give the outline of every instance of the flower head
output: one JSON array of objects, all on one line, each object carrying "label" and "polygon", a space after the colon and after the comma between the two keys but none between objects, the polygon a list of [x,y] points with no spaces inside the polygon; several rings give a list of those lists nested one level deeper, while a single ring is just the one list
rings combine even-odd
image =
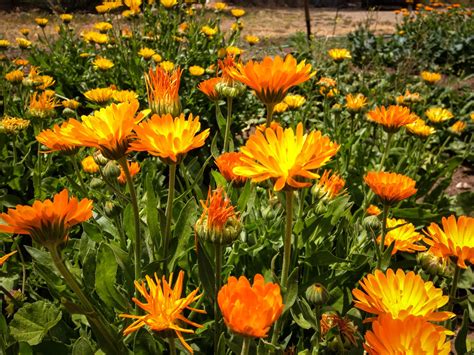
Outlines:
[{"label": "flower head", "polygon": [[303,125],[299,123],[295,133],[291,127],[284,130],[278,123],[272,128],[267,128],[264,132],[257,130],[248,140],[245,146],[240,149],[243,155],[240,159],[242,164],[234,168],[233,172],[237,175],[249,178],[254,182],[258,182],[269,179],[275,180],[274,191],[281,191],[284,187],[301,188],[311,186],[309,182],[298,181],[297,177],[315,179],[320,176],[311,171],[319,168],[330,160],[337,152],[339,148],[338,144],[330,141],[328,137],[324,136],[318,131],[313,131],[308,134],[303,134]]},{"label": "flower head", "polygon": [[69,198],[68,190],[65,189],[54,196],[53,202],[49,198],[43,202],[36,200],[32,206],[21,205],[17,205],[15,209],[9,208],[7,212],[0,214],[0,218],[7,224],[0,224],[0,232],[29,235],[38,243],[49,248],[57,247],[66,241],[71,227],[92,218],[92,201],[88,199],[83,199],[80,201],[74,197]]},{"label": "flower head", "polygon": [[4,118],[0,120],[0,132],[3,131],[7,133],[8,134],[17,134],[28,127],[30,123],[30,121],[25,119],[13,117],[4,117]]},{"label": "flower head", "polygon": [[30,115],[36,118],[45,118],[53,115],[55,112],[54,110],[57,105],[57,103],[55,99],[54,92],[44,91],[40,93],[34,92],[30,98],[30,101],[28,111]]},{"label": "flower head", "polygon": [[451,346],[450,342],[446,338],[446,332],[438,326],[433,325],[422,318],[414,317],[408,317],[405,319],[394,319],[388,314],[384,314],[372,323],[372,330],[367,331],[365,335],[365,340],[364,349],[371,355],[385,354],[387,355],[410,354],[433,354],[446,355],[450,354]]},{"label": "flower head", "polygon": [[442,229],[438,224],[433,223],[427,228],[426,233],[428,237],[423,239],[430,247],[429,251],[433,254],[439,257],[451,257],[455,259],[458,266],[462,268],[467,268],[466,262],[474,264],[474,218],[466,216],[461,216],[456,220],[456,216],[452,215],[451,216],[442,218]]},{"label": "flower head", "polygon": [[48,23],[49,22],[47,18],[35,18],[35,21],[37,25],[44,28]]},{"label": "flower head", "polygon": [[244,38],[247,43],[252,46],[257,44],[261,41],[260,40],[257,36],[251,35],[246,35]]},{"label": "flower head", "polygon": [[[394,241],[394,247],[392,251],[392,256],[398,251],[402,251],[406,252],[413,253],[417,251],[425,251],[426,247],[415,243],[422,239],[422,235],[415,230],[415,226],[402,219],[397,219],[387,218],[386,225],[387,223],[388,232],[385,237],[385,246],[390,246]],[[381,236],[376,239],[379,244],[381,241]]]},{"label": "flower head", "polygon": [[321,317],[321,323],[320,321],[321,329],[321,334],[324,338],[328,334],[330,330],[336,328],[343,338],[353,345],[357,345],[357,340],[358,334],[357,327],[353,323],[347,316],[343,318],[335,313],[324,313]]},{"label": "flower head", "polygon": [[110,88],[97,88],[95,89],[89,90],[84,93],[84,95],[88,100],[102,105],[108,103],[112,98],[115,90],[114,90]]},{"label": "flower head", "polygon": [[150,48],[144,47],[139,50],[138,55],[146,60],[150,59],[151,58],[156,54],[155,50],[154,50]]},{"label": "flower head", "polygon": [[460,134],[467,128],[467,124],[465,122],[461,121],[458,121],[456,122],[448,129],[452,132],[459,135]]},{"label": "flower head", "polygon": [[440,107],[432,107],[428,109],[425,112],[426,117],[432,122],[435,123],[441,123],[449,120],[453,118],[454,117],[452,113],[448,110]]},{"label": "flower head", "polygon": [[396,99],[396,103],[400,105],[409,105],[420,101],[421,99],[421,95],[418,93],[412,93],[407,89],[405,92],[405,94],[397,97]]},{"label": "flower head", "polygon": [[13,83],[18,83],[22,82],[23,78],[24,78],[24,74],[22,70],[14,70],[5,74],[5,79],[10,82]]},{"label": "flower head", "polygon": [[[131,176],[132,178],[139,173],[141,169],[139,163],[137,162],[131,162],[127,161],[128,168]],[[127,182],[125,173],[122,167],[120,167],[120,174],[117,179],[120,184],[125,185]]]},{"label": "flower head", "polygon": [[98,32],[93,31],[89,31],[82,34],[82,35],[85,41],[89,43],[102,44],[107,44],[109,40],[109,37],[105,34]]},{"label": "flower head", "polygon": [[114,65],[114,63],[110,60],[106,58],[102,57],[97,57],[93,62],[94,67],[97,71],[97,69],[104,71],[111,69]]},{"label": "flower head", "polygon": [[204,74],[205,70],[205,69],[199,66],[195,65],[190,67],[189,66],[189,71],[192,76],[200,76]]},{"label": "flower head", "polygon": [[387,108],[383,106],[377,107],[373,110],[368,112],[367,115],[368,120],[376,123],[382,125],[385,131],[391,133],[397,132],[400,128],[408,124],[415,122],[418,117],[416,114],[410,112],[409,108],[402,106],[392,105]]},{"label": "flower head", "polygon": [[74,137],[75,133],[75,126],[70,123],[70,121],[66,121],[59,125],[54,125],[53,129],[47,129],[40,132],[36,139],[50,150],[46,152],[61,151],[67,154],[72,154],[76,153],[78,148],[81,146],[81,142]]},{"label": "flower head", "polygon": [[282,113],[287,111],[289,107],[284,101],[282,101],[274,106],[274,108],[273,112],[276,113]]},{"label": "flower head", "polygon": [[217,158],[215,162],[222,176],[229,182],[231,182],[238,186],[242,186],[247,180],[247,178],[242,176],[236,175],[233,171],[233,169],[241,164],[241,159],[244,155],[239,152],[227,152],[229,153],[224,153]]},{"label": "flower head", "polygon": [[381,199],[383,203],[390,205],[405,199],[415,194],[418,191],[415,187],[415,181],[404,175],[395,173],[381,172],[375,172],[368,172],[364,179],[366,183],[375,194]]},{"label": "flower head", "polygon": [[383,212],[378,207],[372,204],[370,204],[366,211],[368,215],[375,216],[377,216],[381,214]]},{"label": "flower head", "polygon": [[95,161],[94,157],[92,156],[88,156],[82,160],[81,163],[82,167],[84,171],[91,174],[99,172],[99,166]]},{"label": "flower head", "polygon": [[300,84],[308,80],[315,75],[315,72],[311,72],[312,68],[310,64],[306,64],[305,61],[298,63],[293,56],[289,55],[283,59],[277,55],[274,59],[269,57],[265,57],[262,62],[258,62],[250,61],[245,64],[237,63],[234,67],[229,70],[229,74],[232,78],[245,84],[254,90],[258,98],[266,105],[275,105],[283,100],[288,90],[292,87]]},{"label": "flower head", "polygon": [[345,184],[345,180],[335,173],[331,175],[331,170],[325,170],[322,176],[319,180],[314,186],[312,191],[317,194],[321,198],[326,197],[332,199],[340,194],[341,194],[342,190]]},{"label": "flower head", "polygon": [[98,30],[99,32],[104,33],[112,29],[113,27],[113,25],[111,23],[107,22],[99,22],[94,24],[94,28]]},{"label": "flower head", "polygon": [[206,95],[211,101],[215,101],[218,100],[219,96],[218,92],[216,90],[216,86],[222,79],[217,77],[205,80],[199,83],[198,88],[198,89]]},{"label": "flower head", "polygon": [[301,107],[302,106],[303,106],[306,101],[305,97],[300,95],[295,95],[289,94],[287,95],[286,95],[283,101],[286,105],[287,103],[288,108],[292,109],[296,109]]},{"label": "flower head", "polygon": [[440,73],[424,71],[422,71],[420,75],[423,81],[424,81],[429,84],[434,84],[439,81],[441,80],[442,76]]},{"label": "flower head", "polygon": [[405,126],[408,132],[419,137],[425,138],[432,134],[436,131],[432,126],[427,125],[425,121],[421,119],[418,119],[411,123]]},{"label": "flower head", "polygon": [[71,22],[73,18],[73,15],[69,14],[61,14],[59,15],[60,19],[64,22],[63,23],[67,24]]},{"label": "flower head", "polygon": [[161,67],[156,67],[155,72],[150,68],[149,73],[145,75],[145,79],[149,105],[153,112],[159,115],[171,114],[172,116],[177,117],[181,112],[181,105],[178,92],[179,90],[182,71],[179,67],[175,70],[171,72],[166,70]]},{"label": "flower head", "polygon": [[183,314],[184,310],[186,309],[199,313],[205,313],[205,311],[190,307],[191,304],[199,299],[202,295],[197,295],[199,289],[196,289],[183,298],[181,297],[183,290],[184,271],[180,271],[173,288],[173,273],[170,274],[169,281],[167,281],[164,275],[161,281],[155,274],[153,279],[147,275],[146,280],[149,291],[144,282],[140,283],[135,280],[135,287],[145,299],[146,303],[141,301],[136,298],[132,298],[133,302],[145,312],[145,315],[137,315],[121,314],[120,317],[135,319],[133,323],[124,330],[124,335],[127,335],[138,330],[144,326],[148,327],[152,330],[157,332],[166,331],[174,331],[183,346],[192,354],[193,350],[186,342],[183,337],[182,333],[194,334],[194,330],[183,328],[182,324],[186,323],[195,327],[200,328],[203,326],[187,319]]},{"label": "flower head", "polygon": [[421,276],[417,275],[412,271],[405,274],[404,270],[398,269],[395,273],[392,269],[388,269],[385,275],[381,270],[375,270],[374,274],[370,274],[361,280],[359,284],[362,290],[356,289],[352,290],[356,307],[369,313],[372,313],[377,315],[388,314],[394,319],[405,319],[410,316],[419,317],[428,321],[442,321],[450,318],[455,315],[451,312],[437,312],[437,309],[443,307],[449,300],[449,296],[443,296],[443,290],[434,286],[432,282],[424,282]]},{"label": "flower head", "polygon": [[336,62],[339,63],[346,59],[352,59],[350,51],[344,48],[333,48],[328,51],[329,56]]},{"label": "flower head", "polygon": [[345,97],[346,101],[345,107],[350,111],[353,112],[357,112],[367,105],[367,99],[363,94],[359,93],[354,95],[350,94],[349,94]]},{"label": "flower head", "polygon": [[231,9],[231,13],[235,18],[239,18],[245,15],[245,10],[237,8],[233,9]]},{"label": "flower head", "polygon": [[266,338],[272,325],[280,316],[284,307],[279,285],[272,283],[266,283],[262,275],[256,274],[252,286],[246,277],[242,276],[238,279],[232,276],[228,280],[218,293],[218,304],[226,324],[233,332],[243,336],[259,338]]},{"label": "flower head", "polygon": [[159,157],[164,161],[170,164],[174,164],[179,163],[190,150],[203,146],[205,141],[209,134],[209,128],[198,134],[201,127],[198,116],[194,117],[191,113],[186,120],[184,113],[174,119],[170,114],[160,116],[155,114],[148,120],[135,127],[135,131],[137,140],[133,142],[131,146],[133,150],[140,151],[148,151],[148,153]]},{"label": "flower head", "polygon": [[114,91],[113,95],[112,96],[113,100],[119,103],[128,102],[134,101],[138,99],[138,95],[136,92],[129,90],[122,90],[118,91]]},{"label": "flower head", "polygon": [[217,2],[213,4],[213,8],[217,11],[222,11],[226,9],[227,8],[227,4],[223,2]]},{"label": "flower head", "polygon": [[32,42],[24,38],[16,38],[16,41],[18,45],[21,49],[27,49],[31,47],[32,43]]},{"label": "flower head", "polygon": [[216,27],[214,27],[214,28],[207,25],[206,25],[201,28],[201,33],[205,34],[208,37],[212,38],[218,32],[218,28]]},{"label": "flower head", "polygon": [[11,46],[11,45],[10,41],[9,41],[5,39],[0,39],[0,49],[5,49]]}]

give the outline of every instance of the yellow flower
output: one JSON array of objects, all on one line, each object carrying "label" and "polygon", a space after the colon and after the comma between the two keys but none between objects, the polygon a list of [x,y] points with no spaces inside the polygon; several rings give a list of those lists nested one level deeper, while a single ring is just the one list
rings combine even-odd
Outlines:
[{"label": "yellow flower", "polygon": [[133,15],[139,14],[141,10],[140,8],[142,3],[142,0],[123,0],[124,5],[128,7],[129,9],[129,13]]},{"label": "yellow flower", "polygon": [[68,108],[72,110],[76,110],[80,105],[80,104],[77,100],[71,99],[66,99],[68,100],[63,100],[61,103],[63,107]]},{"label": "yellow flower", "polygon": [[184,113],[178,117],[174,118],[169,114],[159,116],[155,114],[148,120],[135,127],[135,131],[137,140],[133,141],[130,148],[137,151],[148,151],[148,153],[159,157],[165,162],[169,164],[175,164],[180,162],[189,151],[204,145],[205,141],[209,135],[210,130],[207,129],[198,134],[201,127],[198,116],[194,117],[191,113],[186,120]]},{"label": "yellow flower", "polygon": [[254,183],[270,179],[275,180],[274,190],[279,191],[285,188],[303,188],[311,185],[311,183],[297,180],[297,178],[318,179],[319,175],[313,172],[328,162],[338,151],[339,145],[331,141],[328,137],[324,136],[318,131],[313,131],[308,134],[303,134],[303,124],[299,123],[295,133],[292,128],[283,129],[280,125],[276,124],[271,128],[267,128],[264,132],[257,130],[240,150],[245,155],[241,157],[241,165],[234,168],[233,172],[238,175],[251,178]]},{"label": "yellow flower", "polygon": [[156,63],[158,63],[162,61],[162,59],[161,55],[157,54],[155,54],[152,56],[152,60]]},{"label": "yellow flower", "polygon": [[199,299],[202,295],[197,295],[198,288],[182,299],[184,272],[180,271],[174,287],[172,287],[173,281],[173,273],[170,274],[169,283],[163,275],[161,282],[155,273],[154,280],[147,275],[146,280],[149,291],[143,282],[135,281],[135,287],[145,299],[147,303],[142,302],[135,298],[131,298],[145,313],[145,315],[137,315],[121,314],[120,317],[135,319],[133,323],[124,330],[124,335],[127,335],[138,330],[144,326],[148,327],[155,332],[174,331],[183,346],[192,354],[193,350],[186,342],[183,337],[182,333],[194,333],[194,330],[183,328],[181,324],[186,323],[198,328],[202,328],[202,326],[189,320],[183,316],[184,309],[199,313],[205,313],[205,311],[189,307],[189,305]]},{"label": "yellow flower", "polygon": [[284,101],[282,101],[274,106],[273,112],[278,113],[282,113],[287,111],[289,107]]},{"label": "yellow flower", "polygon": [[305,97],[304,97],[300,95],[295,95],[289,94],[284,98],[283,102],[287,104],[289,109],[296,109],[301,107],[306,101]]},{"label": "yellow flower", "polygon": [[211,37],[215,35],[218,31],[217,27],[215,27],[213,28],[207,25],[201,27],[201,33],[205,34],[206,36]]},{"label": "yellow flower", "polygon": [[407,125],[406,126],[408,132],[412,134],[423,138],[427,137],[432,134],[435,133],[436,130],[428,125],[427,125],[425,121],[421,119],[417,119],[416,121]]},{"label": "yellow flower", "polygon": [[232,23],[231,28],[232,31],[235,32],[243,30],[244,26],[244,22],[240,20],[235,21],[237,22]]},{"label": "yellow flower", "polygon": [[[145,48],[141,48],[138,53],[139,56],[147,60],[151,58],[156,54],[155,50],[154,50],[150,48],[144,47]],[[160,59],[161,61],[161,56]]]},{"label": "yellow flower", "polygon": [[217,11],[222,11],[226,9],[227,9],[227,4],[223,2],[216,2],[215,4],[214,2],[213,8]]},{"label": "yellow flower", "polygon": [[129,90],[121,90],[119,91],[114,91],[113,95],[112,96],[113,100],[120,103],[134,101],[138,99],[138,95],[136,92]]},{"label": "yellow flower", "polygon": [[55,81],[53,77],[46,75],[40,75],[42,76],[37,76],[36,78],[39,82],[39,84],[38,89],[43,90],[45,90],[53,85],[54,85]]},{"label": "yellow flower", "polygon": [[22,38],[16,38],[16,41],[18,45],[21,49],[27,49],[32,46],[32,42],[26,39]]},{"label": "yellow flower", "polygon": [[99,166],[95,161],[93,157],[94,156],[88,156],[82,160],[81,163],[82,167],[85,172],[93,174],[93,173],[97,173],[99,170]]},{"label": "yellow flower", "polygon": [[[30,29],[26,28],[20,28],[19,32],[23,35],[26,36],[28,36],[30,32]],[[1,49],[1,45],[0,47]]]},{"label": "yellow flower", "polygon": [[441,123],[449,120],[453,118],[454,117],[452,113],[448,110],[440,107],[432,107],[428,109],[425,112],[426,117],[432,122],[435,123]]},{"label": "yellow flower", "polygon": [[106,58],[102,57],[97,57],[93,62],[94,67],[97,71],[97,69],[104,71],[111,69],[113,66],[114,68],[114,63],[110,60]]},{"label": "yellow flower", "polygon": [[0,132],[3,131],[8,134],[12,134],[12,135],[16,134],[25,129],[29,126],[30,122],[29,120],[13,117],[4,117],[0,122]]},{"label": "yellow flower", "polygon": [[425,83],[433,84],[441,80],[442,76],[440,73],[424,71],[422,71],[420,75],[423,81],[427,82]]},{"label": "yellow flower", "polygon": [[349,50],[342,48],[333,48],[328,51],[329,56],[336,62],[338,63],[341,62],[346,59],[352,59],[351,54]]},{"label": "yellow flower", "polygon": [[10,82],[13,83],[19,83],[23,81],[24,75],[23,71],[19,70],[14,70],[5,74],[5,79]]},{"label": "yellow flower", "polygon": [[122,6],[122,1],[110,1],[104,0],[103,4],[96,6],[96,10],[97,12],[102,14],[108,12],[109,12]]},{"label": "yellow flower", "polygon": [[[398,251],[402,251],[410,253],[414,253],[416,251],[425,251],[426,247],[416,244],[414,244],[422,239],[422,235],[415,230],[415,226],[402,219],[397,219],[387,218],[386,222],[387,224],[388,232],[385,237],[385,241],[384,242],[387,247],[394,242],[394,247],[392,251],[392,256]],[[377,237],[377,241],[380,245],[381,240],[381,236]]]},{"label": "yellow flower", "polygon": [[354,303],[357,308],[376,315],[388,314],[394,319],[398,319],[403,320],[411,316],[415,316],[428,321],[443,321],[448,319],[454,317],[454,313],[445,311],[437,312],[437,309],[442,307],[449,302],[449,296],[443,296],[443,290],[434,286],[433,282],[424,282],[421,276],[417,275],[412,271],[405,274],[404,270],[398,269],[395,273],[392,269],[388,269],[385,275],[381,270],[375,270],[374,274],[370,274],[361,280],[359,284],[363,291],[359,289],[353,289]]},{"label": "yellow flower", "polygon": [[30,62],[26,59],[20,58],[16,59],[12,62],[17,66],[23,66],[23,67],[28,65],[29,63]]},{"label": "yellow flower", "polygon": [[422,318],[414,317],[408,317],[404,320],[398,319],[394,319],[388,314],[381,314],[379,318],[372,323],[372,330],[366,331],[364,348],[369,355],[377,355],[381,354],[388,355],[411,354],[427,354],[448,355],[451,351],[451,344],[446,338],[446,331],[441,327],[431,324]]},{"label": "yellow flower", "polygon": [[59,15],[60,19],[64,22],[63,23],[67,24],[71,22],[73,18],[73,15],[69,14],[63,14]]},{"label": "yellow flower", "polygon": [[450,127],[450,131],[456,134],[460,134],[461,133],[467,128],[467,124],[465,122],[461,121],[457,121]]},{"label": "yellow flower", "polygon": [[47,91],[43,91],[42,93],[38,95],[38,92],[34,92],[30,98],[30,101],[28,111],[31,116],[38,118],[44,118],[50,116],[54,114],[54,109],[57,105],[54,94]]},{"label": "yellow flower", "polygon": [[85,41],[89,43],[104,44],[108,43],[109,40],[108,35],[93,31],[89,31],[82,34],[82,35]]},{"label": "yellow flower", "polygon": [[4,255],[0,257],[0,267],[3,266],[3,265],[7,260],[8,259],[12,256],[17,253],[16,249],[15,251],[5,254]]},{"label": "yellow flower", "polygon": [[162,4],[165,8],[169,9],[176,5],[178,3],[177,0],[160,0],[161,6]]},{"label": "yellow flower", "polygon": [[466,262],[474,264],[474,218],[466,216],[460,216],[456,222],[456,216],[452,215],[451,216],[442,218],[442,229],[438,224],[433,223],[427,228],[426,233],[428,237],[423,240],[430,245],[429,252],[439,257],[451,257],[455,259],[460,268],[467,268]]},{"label": "yellow flower", "polygon": [[244,38],[246,42],[250,45],[254,45],[259,43],[260,41],[260,40],[257,36],[251,35],[246,35]]},{"label": "yellow flower", "polygon": [[239,18],[245,15],[245,10],[236,8],[235,9],[231,9],[231,13],[235,18]]},{"label": "yellow flower", "polygon": [[191,75],[195,76],[199,76],[203,75],[205,71],[204,68],[194,65],[196,66],[193,66],[189,67],[189,71]]},{"label": "yellow flower", "polygon": [[418,117],[417,115],[411,112],[409,108],[402,106],[392,105],[387,108],[385,106],[377,107],[373,110],[367,113],[367,119],[371,121],[381,125],[385,131],[389,133],[393,133],[397,132],[400,128],[410,123],[415,122]]},{"label": "yellow flower", "polygon": [[[181,105],[179,96],[180,78],[181,80],[182,71],[179,67],[175,70],[171,72],[172,69],[168,71],[161,66],[155,68],[155,71],[150,67],[148,74],[145,74],[145,81],[147,90],[149,106],[153,112],[160,115],[169,113],[175,117],[181,113]],[[161,62],[166,66],[168,62]]]},{"label": "yellow flower", "polygon": [[234,56],[234,57],[242,54],[243,52],[244,51],[235,46],[228,46],[226,49],[226,54],[229,55]]},{"label": "yellow flower", "polygon": [[10,41],[9,41],[5,39],[0,39],[0,49],[5,49],[11,46],[11,45]]},{"label": "yellow flower", "polygon": [[363,94],[359,93],[354,95],[350,94],[349,94],[345,97],[346,101],[345,107],[350,111],[353,112],[357,112],[367,105],[367,99]]},{"label": "yellow flower", "polygon": [[112,99],[115,90],[114,90],[110,88],[98,88],[90,90],[89,90],[84,93],[84,96],[90,101],[100,104],[104,104],[108,102]]},{"label": "yellow flower", "polygon": [[35,21],[37,25],[43,28],[48,24],[48,19],[44,18],[35,18]]},{"label": "yellow flower", "polygon": [[99,22],[94,24],[94,28],[98,30],[99,32],[104,33],[113,28],[113,25],[108,22]]},{"label": "yellow flower", "polygon": [[169,72],[173,71],[174,67],[175,69],[175,64],[173,62],[169,61],[164,61],[160,63],[160,66],[164,71]]}]

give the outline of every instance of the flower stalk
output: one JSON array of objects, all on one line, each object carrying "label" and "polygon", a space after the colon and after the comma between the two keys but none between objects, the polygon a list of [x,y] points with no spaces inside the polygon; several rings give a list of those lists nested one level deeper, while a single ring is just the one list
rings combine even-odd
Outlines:
[{"label": "flower stalk", "polygon": [[169,247],[171,227],[172,215],[174,196],[177,164],[169,164],[169,180],[168,195],[166,209],[165,213],[166,217],[166,221],[164,235],[163,253],[164,267],[165,272],[166,270],[167,261],[168,257]]},{"label": "flower stalk", "polygon": [[229,138],[230,128],[232,120],[232,105],[233,101],[232,97],[228,97],[227,102],[227,111],[226,124],[224,138],[224,146],[223,151],[224,153],[228,151],[229,142]]},{"label": "flower stalk", "polygon": [[275,105],[273,104],[267,104],[266,107],[267,114],[266,121],[266,127],[269,128],[271,124],[273,117],[274,109]]},{"label": "flower stalk", "polygon": [[[455,268],[452,282],[449,297],[448,312],[452,312],[454,308],[454,303],[456,295],[457,287],[458,285],[461,272],[461,268],[456,264]],[[446,328],[454,331],[454,329],[452,329],[452,320],[450,319],[446,321]]]},{"label": "flower stalk", "polygon": [[386,159],[389,153],[391,141],[393,136],[393,133],[387,133],[387,139],[384,152],[379,166],[377,170],[380,171],[382,171]]},{"label": "flower stalk", "polygon": [[215,321],[214,330],[214,349],[216,353],[219,341],[220,331],[219,321],[220,323],[220,316],[218,304],[217,300],[219,289],[220,291],[221,285],[222,266],[223,246],[218,243],[214,243],[215,249],[215,286],[214,309],[214,323]]},{"label": "flower stalk", "polygon": [[249,337],[243,337],[243,342],[241,351],[241,355],[248,355],[250,346],[251,338]]},{"label": "flower stalk", "polygon": [[380,269],[382,265],[382,260],[384,255],[385,237],[386,239],[387,229],[387,221],[389,209],[389,205],[385,203],[383,207],[382,220],[382,230],[380,246],[380,252],[378,256],[379,256],[377,264],[377,269]]}]

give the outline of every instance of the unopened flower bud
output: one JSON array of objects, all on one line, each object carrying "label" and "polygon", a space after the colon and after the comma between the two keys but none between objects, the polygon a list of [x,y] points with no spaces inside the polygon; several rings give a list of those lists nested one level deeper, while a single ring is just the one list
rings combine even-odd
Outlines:
[{"label": "unopened flower bud", "polygon": [[103,156],[101,152],[99,151],[95,151],[93,155],[94,161],[100,166],[105,166],[109,160]]},{"label": "unopened flower bud", "polygon": [[121,210],[121,209],[120,205],[116,202],[111,201],[107,201],[105,204],[104,210],[106,215],[111,218],[112,218],[120,214]]},{"label": "unopened flower bud", "polygon": [[327,290],[323,285],[319,283],[315,283],[307,288],[306,293],[306,297],[309,302],[316,306],[321,306],[326,304],[329,299],[330,296],[328,291]]},{"label": "unopened flower bud", "polygon": [[104,176],[109,179],[113,180],[118,178],[120,175],[121,171],[119,165],[114,161],[110,161],[105,165],[104,172]]},{"label": "unopened flower bud", "polygon": [[92,189],[96,189],[101,187],[105,185],[104,184],[103,180],[102,180],[98,178],[92,178],[90,184],[90,185]]}]

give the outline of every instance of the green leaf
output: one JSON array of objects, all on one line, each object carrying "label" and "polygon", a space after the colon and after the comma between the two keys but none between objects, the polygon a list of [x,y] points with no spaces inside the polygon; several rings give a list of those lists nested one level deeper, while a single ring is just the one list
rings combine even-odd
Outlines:
[{"label": "green leaf", "polygon": [[95,224],[94,224],[87,222],[83,222],[82,225],[85,234],[92,240],[98,243],[102,241],[103,239],[102,233],[99,227]]},{"label": "green leaf", "polygon": [[467,345],[466,341],[468,333],[468,329],[469,321],[468,316],[468,312],[465,308],[463,315],[463,320],[459,331],[457,335],[454,344],[455,342],[455,347],[457,354],[467,354]]},{"label": "green leaf", "polygon": [[198,242],[198,248],[197,257],[198,261],[199,277],[202,284],[204,290],[211,299],[214,299],[214,290],[215,280],[214,269],[211,262],[206,250],[203,245],[199,240]]},{"label": "green leaf", "polygon": [[296,267],[291,273],[289,277],[288,278],[288,284],[287,289],[284,296],[284,302],[285,304],[283,313],[284,313],[289,309],[292,307],[296,300],[298,295],[298,267]]},{"label": "green leaf", "polygon": [[197,214],[197,207],[194,199],[190,199],[186,204],[182,210],[175,225],[176,225],[174,232],[174,239],[178,241],[177,248],[171,261],[170,262],[170,269],[173,270],[176,260],[179,260],[182,255],[186,254],[189,249],[189,245],[193,238],[191,237],[192,233],[192,226]]},{"label": "green leaf", "polygon": [[128,237],[133,241],[135,241],[135,223],[132,205],[128,204],[124,210],[123,221],[124,228]]},{"label": "green leaf", "polygon": [[324,250],[323,251],[317,252],[315,256],[315,259],[318,265],[330,265],[334,263],[345,262],[347,260],[337,257],[328,251]]},{"label": "green leaf", "polygon": [[117,269],[118,265],[116,261],[115,256],[111,248],[106,244],[102,243],[99,247],[97,254],[96,265],[95,283],[96,291],[102,301],[111,308],[117,308],[121,310],[126,310],[126,302],[124,299],[115,287]]},{"label": "green leaf", "polygon": [[72,355],[94,355],[94,350],[91,344],[87,338],[81,336],[77,339],[73,345],[72,350]]},{"label": "green leaf", "polygon": [[214,170],[212,170],[211,173],[213,178],[216,183],[217,186],[225,187],[227,186],[227,182],[225,178],[218,172]]},{"label": "green leaf", "polygon": [[18,310],[15,314],[10,326],[11,335],[19,342],[25,342],[31,345],[36,345],[42,342],[43,339],[51,328],[53,328],[61,319],[62,315],[61,311],[52,304],[45,301],[38,301],[34,303],[27,304]]}]

